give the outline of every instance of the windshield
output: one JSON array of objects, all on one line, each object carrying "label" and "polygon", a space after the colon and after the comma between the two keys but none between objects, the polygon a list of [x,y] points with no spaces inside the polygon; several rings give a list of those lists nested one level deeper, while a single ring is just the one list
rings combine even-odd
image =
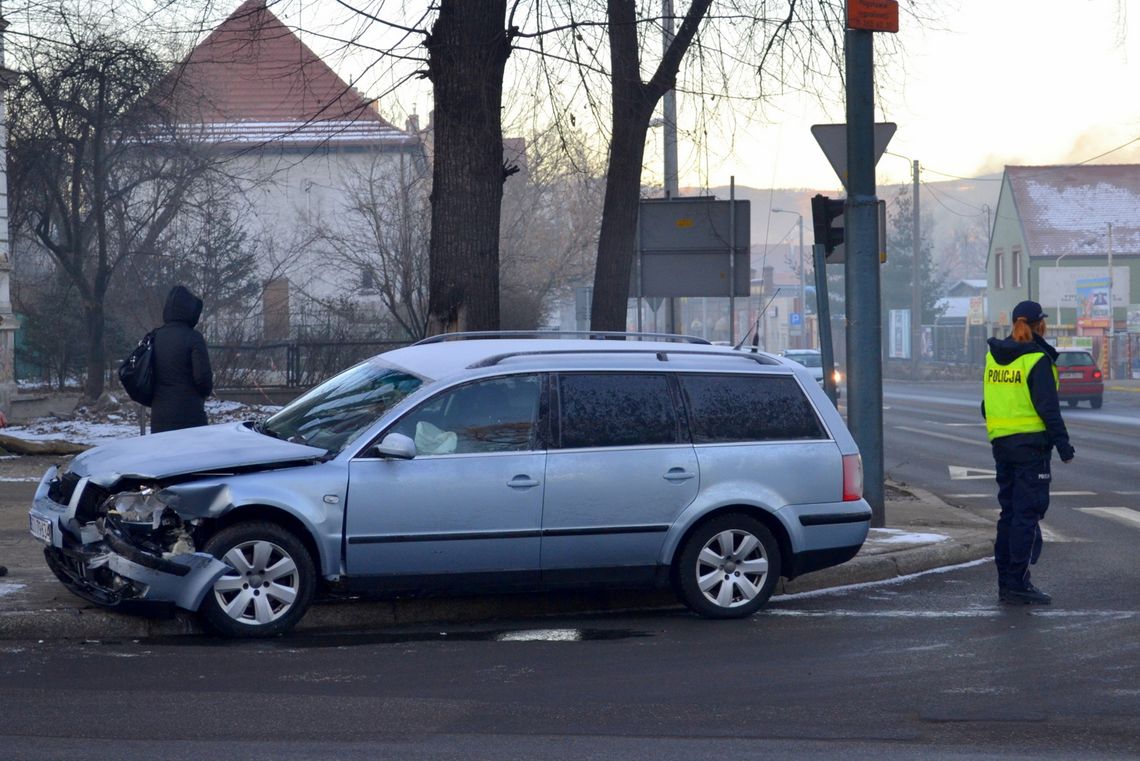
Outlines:
[{"label": "windshield", "polygon": [[791,359],[807,367],[822,367],[820,354],[808,353],[810,354],[787,354],[787,358]]},{"label": "windshield", "polygon": [[1069,366],[1091,366],[1095,364],[1090,353],[1082,352],[1060,352],[1056,363],[1058,367]]},{"label": "windshield", "polygon": [[278,438],[338,452],[385,412],[421,386],[424,380],[404,371],[387,367],[373,360],[352,367],[308,392],[257,426],[259,432]]}]

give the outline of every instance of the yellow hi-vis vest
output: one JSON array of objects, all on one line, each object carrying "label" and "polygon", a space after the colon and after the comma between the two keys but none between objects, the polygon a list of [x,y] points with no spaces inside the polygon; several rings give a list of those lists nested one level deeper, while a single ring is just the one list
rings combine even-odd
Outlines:
[{"label": "yellow hi-vis vest", "polygon": [[[985,407],[987,432],[989,440],[1014,434],[1044,431],[1046,426],[1034,407],[1028,385],[1029,373],[1039,360],[1043,359],[1043,352],[1032,352],[1020,356],[1008,365],[998,364],[991,353],[987,353],[983,383],[983,395]],[[1055,383],[1059,382],[1057,367],[1052,368]]]}]

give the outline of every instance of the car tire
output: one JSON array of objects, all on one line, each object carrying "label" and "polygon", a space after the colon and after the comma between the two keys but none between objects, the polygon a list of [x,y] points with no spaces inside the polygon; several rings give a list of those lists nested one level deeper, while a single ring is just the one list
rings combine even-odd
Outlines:
[{"label": "car tire", "polygon": [[1067,399],[1066,404],[1071,408],[1075,408],[1078,404],[1079,400],[1073,399]]},{"label": "car tire", "polygon": [[1100,409],[1103,404],[1103,396],[1099,396],[1091,399],[1090,402],[1093,409]]},{"label": "car tire", "polygon": [[235,524],[217,533],[206,542],[204,551],[225,562],[229,568],[207,594],[199,610],[208,626],[221,635],[234,638],[257,638],[277,636],[291,629],[305,613],[314,595],[316,573],[310,554],[294,534],[274,523],[257,521]]},{"label": "car tire", "polygon": [[712,518],[701,524],[692,532],[676,559],[674,571],[676,586],[684,603],[692,610],[703,617],[720,619],[743,618],[758,611],[770,599],[780,575],[781,558],[778,545],[771,533],[761,522],[746,515],[733,513]]}]

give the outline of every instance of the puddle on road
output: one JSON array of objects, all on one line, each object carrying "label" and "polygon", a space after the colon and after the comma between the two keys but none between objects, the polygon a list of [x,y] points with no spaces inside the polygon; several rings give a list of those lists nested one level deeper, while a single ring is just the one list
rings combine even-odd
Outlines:
[{"label": "puddle on road", "polygon": [[143,640],[146,644],[160,646],[246,646],[253,645],[295,649],[345,647],[371,645],[442,642],[574,642],[613,641],[653,636],[649,632],[627,629],[567,628],[534,628],[526,629],[464,630],[452,631],[369,631],[334,633],[294,632],[279,638],[249,642],[238,642],[213,637],[179,636],[160,637]]}]

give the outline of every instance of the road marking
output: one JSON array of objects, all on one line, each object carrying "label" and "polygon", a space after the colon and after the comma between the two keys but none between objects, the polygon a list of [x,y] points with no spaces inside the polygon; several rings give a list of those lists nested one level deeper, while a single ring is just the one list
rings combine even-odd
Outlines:
[{"label": "road marking", "polygon": [[1140,528],[1140,512],[1127,507],[1093,507],[1089,508],[1076,508],[1082,512],[1107,518],[1134,527]]},{"label": "road marking", "polygon": [[955,441],[957,442],[984,446],[989,449],[991,446],[988,441],[982,441],[975,439],[969,439],[933,431],[905,426],[895,426],[896,429],[911,432],[918,433],[927,436]]},{"label": "road marking", "polygon": [[951,494],[945,495],[949,498],[970,499],[979,499],[994,498],[995,495],[991,493],[978,493],[976,494]]},{"label": "road marking", "polygon": [[1098,493],[1090,491],[1051,491],[1049,495],[1053,497],[1066,496],[1094,496]]},{"label": "road marking", "polygon": [[977,423],[968,423],[952,422],[948,422],[943,424],[949,427],[985,427],[986,423],[985,422]]},{"label": "road marking", "polygon": [[978,468],[948,465],[949,476],[951,480],[965,480],[992,479],[996,478],[996,471]]},{"label": "road marking", "polygon": [[1133,496],[1140,495],[1140,491],[1114,491],[1113,493],[1118,495],[1127,496]]},{"label": "road marking", "polygon": [[[1042,537],[1045,542],[1052,543],[1075,543],[1089,541],[1084,539],[1071,537],[1063,534],[1049,527],[1043,522],[1038,524],[1041,530]],[[995,522],[1000,515],[1000,509],[984,510],[984,512],[992,514]]]}]

